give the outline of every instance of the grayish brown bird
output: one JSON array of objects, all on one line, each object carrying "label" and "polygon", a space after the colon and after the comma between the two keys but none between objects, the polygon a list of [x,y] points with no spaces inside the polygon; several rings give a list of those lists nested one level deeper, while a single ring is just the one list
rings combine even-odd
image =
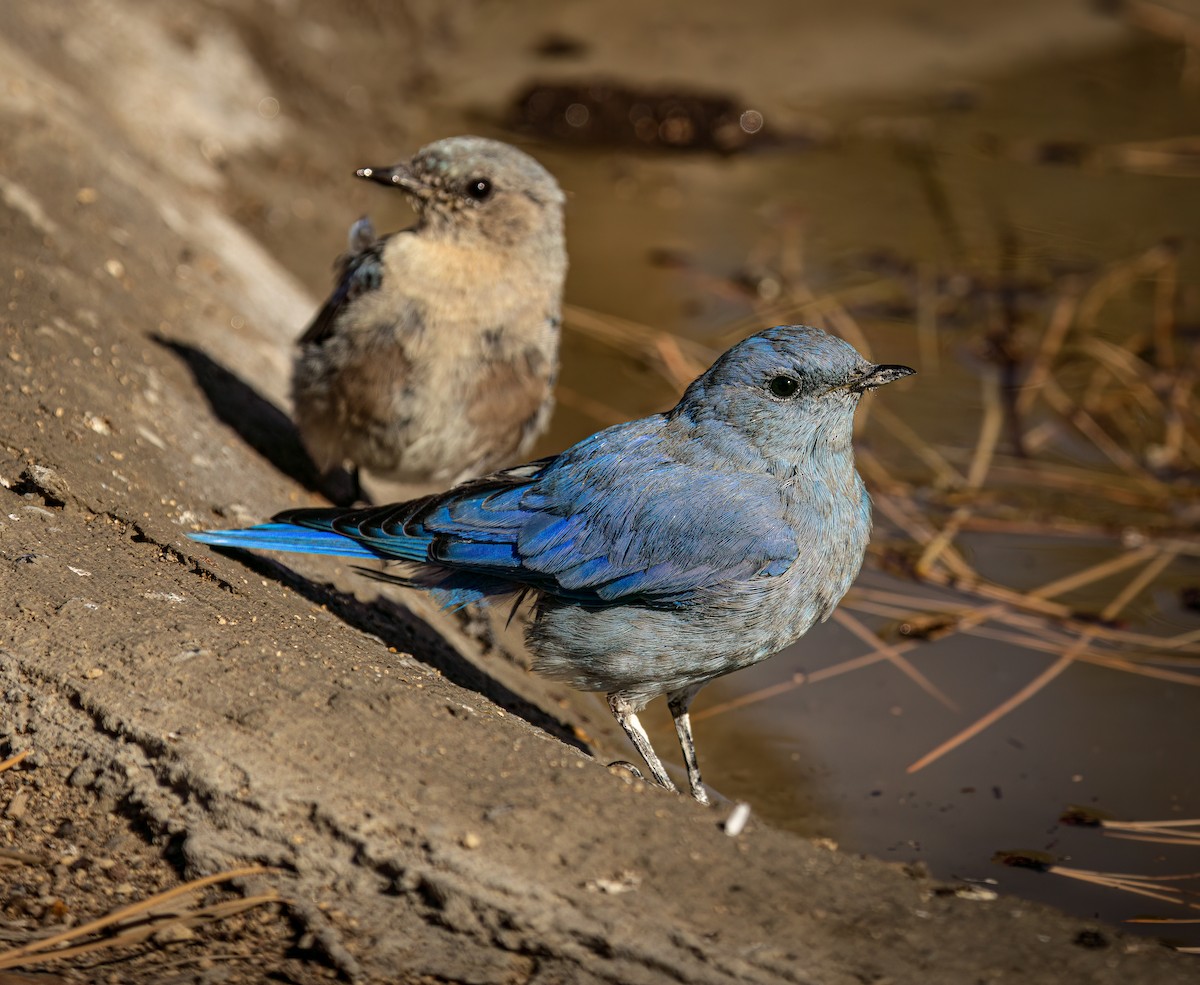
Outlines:
[{"label": "grayish brown bird", "polygon": [[361,168],[357,175],[407,192],[418,216],[414,227],[378,238],[365,216],[351,227],[349,249],[338,261],[336,287],[300,339],[291,382],[295,416],[304,443],[319,469],[327,475],[341,466],[360,467],[383,479],[414,483],[453,483],[519,459],[548,424],[558,363],[562,290],[567,266],[561,189],[551,174],[529,155],[503,142],[462,135],[429,144],[408,161],[385,168]]}]

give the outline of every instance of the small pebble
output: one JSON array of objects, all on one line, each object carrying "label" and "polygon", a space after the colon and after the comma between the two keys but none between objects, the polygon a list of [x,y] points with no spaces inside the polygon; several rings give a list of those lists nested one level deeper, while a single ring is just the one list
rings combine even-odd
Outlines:
[{"label": "small pebble", "polygon": [[26,812],[29,797],[28,790],[21,789],[16,792],[10,800],[6,808],[6,816],[14,820],[21,818]]},{"label": "small pebble", "polygon": [[153,934],[152,939],[157,945],[163,945],[191,940],[195,938],[195,932],[189,927],[181,923],[170,923],[160,928]]},{"label": "small pebble", "polygon": [[744,829],[751,813],[751,808],[748,802],[738,802],[733,807],[723,825],[724,832],[731,837],[737,837]]}]

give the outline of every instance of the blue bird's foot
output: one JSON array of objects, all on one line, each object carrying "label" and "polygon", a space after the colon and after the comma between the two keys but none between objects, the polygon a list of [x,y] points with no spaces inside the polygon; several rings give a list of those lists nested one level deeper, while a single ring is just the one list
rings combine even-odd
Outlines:
[{"label": "blue bird's foot", "polygon": [[675,793],[676,788],[652,746],[648,736],[640,722],[632,704],[626,697],[618,692],[608,695],[609,707],[614,717],[644,760],[655,783]]},{"label": "blue bird's foot", "polygon": [[[701,804],[709,805],[710,801],[701,779],[688,711],[691,701],[703,685],[701,684],[668,694],[668,702],[682,750],[688,775],[690,795]],[[653,748],[631,702],[620,693],[608,694],[609,707],[614,717],[644,759],[654,781],[659,785],[673,792],[677,790]],[[620,763],[627,767],[640,776],[640,771],[626,763]]]},{"label": "blue bird's foot", "polygon": [[606,768],[611,772],[619,770],[627,772],[631,774],[638,779],[645,779],[644,775],[636,765],[628,761],[622,760],[617,760],[607,764]]}]

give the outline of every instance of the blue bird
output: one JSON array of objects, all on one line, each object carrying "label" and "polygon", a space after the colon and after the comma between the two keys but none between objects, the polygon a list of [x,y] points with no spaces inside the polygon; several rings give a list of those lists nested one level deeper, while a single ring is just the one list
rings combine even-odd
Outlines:
[{"label": "blue bird", "polygon": [[362,509],[295,509],[253,528],[192,534],[204,544],[403,562],[402,583],[432,591],[447,606],[530,592],[536,600],[526,635],[538,672],[582,690],[604,692],[614,715],[661,786],[675,789],[636,715],[652,698],[666,694],[681,746],[693,797],[707,804],[688,715],[689,703],[707,682],[775,654],[829,615],[851,585],[863,562],[871,524],[870,500],[853,462],[852,419],[862,393],[915,372],[906,366],[874,365],[843,340],[808,326],[772,327],[736,344],[690,385],[673,410],[601,430],[558,455],[465,482],[446,492],[405,503]]}]

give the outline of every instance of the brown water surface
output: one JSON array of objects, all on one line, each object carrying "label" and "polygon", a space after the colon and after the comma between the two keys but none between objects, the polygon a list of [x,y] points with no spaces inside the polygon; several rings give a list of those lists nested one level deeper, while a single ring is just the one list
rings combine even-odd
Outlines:
[{"label": "brown water surface", "polygon": [[[807,285],[817,294],[869,282],[899,265],[937,276],[1024,281],[1020,300],[1029,346],[1035,346],[1070,270],[1093,284],[1103,269],[1180,236],[1180,328],[1194,331],[1200,298],[1194,230],[1200,226],[1196,177],[1145,174],[1101,165],[1057,166],[1029,160],[1040,142],[1073,141],[1087,148],[1194,133],[1200,94],[1180,89],[1178,51],[1164,44],[1133,37],[1103,52],[1032,63],[962,83],[971,105],[947,104],[943,93],[829,106],[835,142],[802,153],[764,152],[728,160],[538,150],[572,190],[572,303],[719,346],[724,328],[754,308],[722,282],[758,262],[764,291],[776,290],[781,247],[795,250]],[[870,651],[864,643],[831,622],[771,661],[715,683],[696,702],[696,726],[707,779],[724,795],[748,800],[770,822],[832,838],[844,848],[927,865],[938,877],[993,881],[999,888],[1114,921],[1148,913],[1182,918],[1188,911],[1131,894],[991,862],[1001,849],[1046,852],[1070,868],[1160,876],[1200,869],[1196,848],[1119,841],[1056,820],[1069,804],[1101,809],[1120,819],[1200,818],[1200,688],[1088,664],[1074,664],[1030,700],[958,749],[914,774],[908,765],[1034,681],[1057,657],[1010,643],[958,634],[920,645],[908,654],[914,666],[956,705],[950,710],[885,661],[721,712],[726,704]],[[1024,591],[1124,553],[1121,527],[1147,524],[1190,535],[1196,514],[1161,514],[1106,500],[1102,485],[1115,470],[1087,439],[1065,434],[1046,457],[1094,469],[1095,496],[996,485],[987,512],[1045,521],[1043,533],[979,532],[960,535],[956,544],[977,571],[999,584]],[[935,364],[920,350],[912,311],[887,317],[863,304],[855,317],[880,360],[918,365],[919,377],[874,398],[963,469],[981,428],[982,342],[999,301],[962,306],[938,326]],[[629,416],[669,405],[674,392],[643,365],[578,334],[567,334],[563,386]],[[1193,550],[1171,564],[1121,610],[1129,628],[1164,637],[1198,630],[1200,618],[1180,605],[1179,591],[1200,581],[1200,564]],[[1102,315],[1099,332],[1117,340],[1151,319],[1153,283],[1142,281]],[[926,484],[929,473],[872,420],[863,441],[899,477]],[[601,423],[566,399],[546,448],[560,447]],[[1138,568],[1071,593],[1071,606],[1099,613]],[[859,584],[902,594],[939,595],[874,569]],[[658,708],[651,718],[654,742],[663,750],[675,745],[667,716]],[[688,267],[657,268],[647,261],[651,250],[675,250]],[[1055,524],[1094,526],[1100,536],[1054,536]],[[970,592],[948,598],[978,609],[988,602]],[[877,538],[907,538],[883,518]],[[928,513],[935,529],[947,520],[944,506]],[[1200,684],[1196,663],[1176,669]],[[1195,941],[1186,926],[1171,929],[1174,938]],[[1197,352],[1194,333],[1180,351]]]}]

